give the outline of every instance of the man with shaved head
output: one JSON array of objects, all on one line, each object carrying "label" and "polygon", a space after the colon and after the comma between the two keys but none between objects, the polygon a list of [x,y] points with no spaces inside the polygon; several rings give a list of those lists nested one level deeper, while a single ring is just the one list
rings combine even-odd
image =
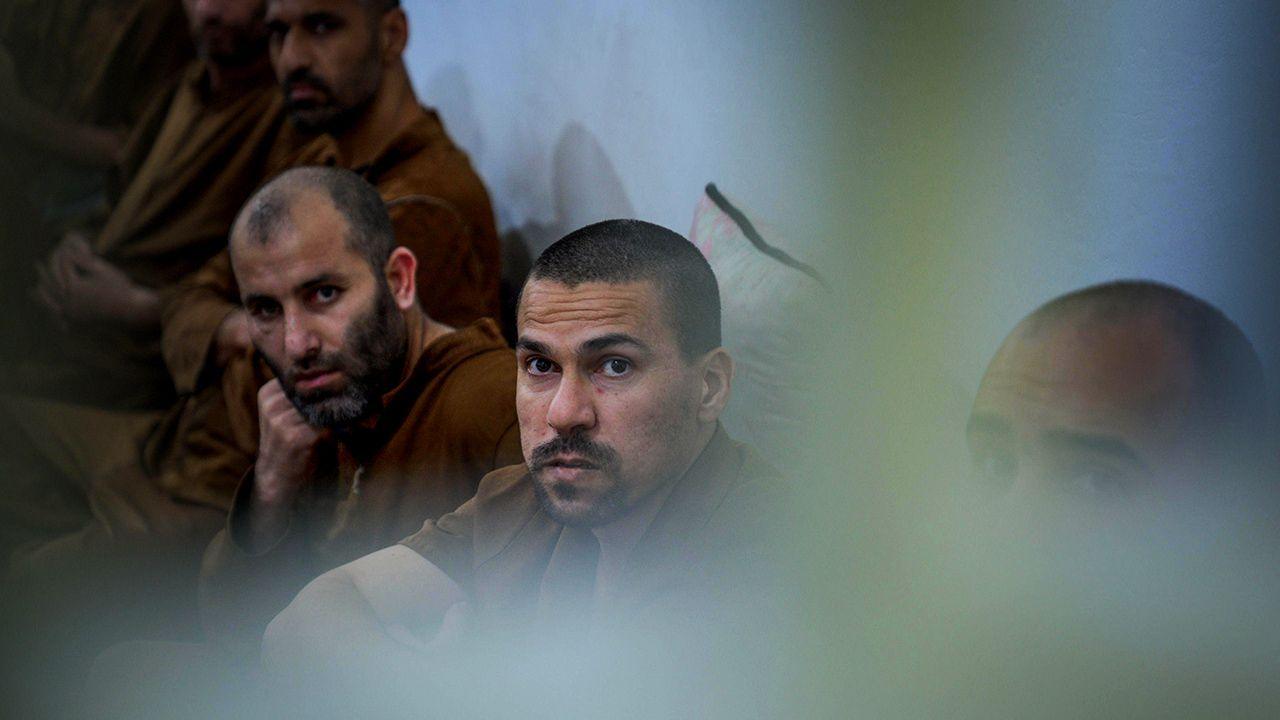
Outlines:
[{"label": "man with shaved head", "polygon": [[[327,573],[308,586],[270,626],[263,644],[263,663],[285,686],[328,697],[351,690],[376,667],[392,666],[424,679],[448,656],[447,644],[460,637],[546,630],[556,638],[582,638],[573,632],[644,617],[646,631],[725,616],[701,611],[757,601],[763,596],[747,578],[764,565],[771,536],[765,530],[781,509],[778,475],[753,451],[729,439],[717,421],[730,396],[734,362],[720,345],[720,302],[716,280],[707,262],[687,240],[657,225],[619,219],[582,228],[549,247],[534,264],[519,303],[516,395],[524,462],[487,475],[473,500],[397,545]],[[408,678],[399,690],[421,687]]]},{"label": "man with shaved head", "polygon": [[1215,307],[1180,290],[1153,282],[1121,281],[1086,288],[1048,302],[1017,325],[993,358],[981,383],[967,427],[975,480],[981,490],[1025,509],[1048,510],[1083,504],[1097,509],[1153,497],[1166,499],[1185,490],[1225,484],[1256,471],[1267,437],[1266,391],[1260,361],[1242,331]]}]

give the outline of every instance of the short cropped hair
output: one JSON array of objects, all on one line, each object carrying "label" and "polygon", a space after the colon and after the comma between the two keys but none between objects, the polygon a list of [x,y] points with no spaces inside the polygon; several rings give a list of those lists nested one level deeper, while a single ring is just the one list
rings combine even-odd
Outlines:
[{"label": "short cropped hair", "polygon": [[711,267],[695,246],[679,234],[658,225],[638,220],[620,219],[601,222],[576,230],[548,247],[533,264],[526,285],[535,280],[553,281],[571,287],[590,282],[619,283],[649,281],[657,287],[681,351],[687,361],[721,346],[721,303],[717,281]]},{"label": "short cropped hair", "polygon": [[1261,360],[1244,332],[1219,309],[1206,301],[1173,286],[1147,280],[1120,280],[1087,287],[1056,298],[1037,309],[1023,322],[1027,333],[1034,333],[1061,320],[1073,318],[1089,323],[1116,323],[1139,317],[1158,317],[1186,348],[1193,366],[1193,399],[1201,414],[1217,421],[1220,430],[1238,438],[1247,437],[1260,441],[1268,422],[1266,382]]},{"label": "short cropped hair", "polygon": [[360,4],[368,11],[380,14],[384,14],[400,6],[399,0],[359,0]]},{"label": "short cropped hair", "polygon": [[379,278],[395,246],[395,234],[385,203],[376,189],[359,175],[347,169],[332,167],[308,166],[289,170],[279,175],[258,191],[244,206],[237,224],[242,226],[247,238],[266,245],[288,218],[288,210],[304,192],[313,191],[325,192],[335,210],[347,221],[346,246],[361,255]]}]

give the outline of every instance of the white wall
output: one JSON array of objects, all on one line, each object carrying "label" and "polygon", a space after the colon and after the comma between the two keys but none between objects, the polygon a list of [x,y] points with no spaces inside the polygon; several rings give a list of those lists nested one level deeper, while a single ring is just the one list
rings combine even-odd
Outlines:
[{"label": "white wall", "polygon": [[423,102],[439,109],[453,138],[466,149],[490,189],[502,230],[519,229],[535,254],[561,234],[594,220],[633,215],[687,234],[702,187],[710,181],[765,218],[799,235],[817,234],[808,203],[826,187],[814,169],[820,164],[830,116],[823,91],[826,49],[811,38],[824,36],[820,13],[795,4],[747,0],[683,1],[573,0],[411,0],[405,3],[413,34],[406,58]]}]

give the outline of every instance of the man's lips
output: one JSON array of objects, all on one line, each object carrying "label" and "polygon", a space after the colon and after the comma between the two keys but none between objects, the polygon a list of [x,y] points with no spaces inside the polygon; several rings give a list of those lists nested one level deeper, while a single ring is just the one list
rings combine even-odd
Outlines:
[{"label": "man's lips", "polygon": [[320,87],[305,83],[291,83],[288,87],[288,93],[289,99],[293,102],[311,102],[318,101],[326,95]]},{"label": "man's lips", "polygon": [[300,373],[294,377],[294,386],[296,390],[303,392],[313,391],[323,387],[337,380],[342,374],[336,370],[330,370],[326,371],[317,371]]},{"label": "man's lips", "polygon": [[580,457],[564,456],[557,456],[542,464],[543,471],[555,480],[563,482],[572,482],[582,477],[583,475],[599,469],[598,465]]}]

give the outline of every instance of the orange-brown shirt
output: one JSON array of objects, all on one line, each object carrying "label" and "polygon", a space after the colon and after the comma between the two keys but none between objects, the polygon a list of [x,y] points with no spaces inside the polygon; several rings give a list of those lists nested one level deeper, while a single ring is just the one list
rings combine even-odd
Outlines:
[{"label": "orange-brown shirt", "polygon": [[226,529],[211,543],[202,573],[201,612],[210,635],[222,639],[258,639],[268,622],[306,582],[325,571],[392,543],[422,525],[422,520],[449,513],[472,496],[480,479],[490,471],[522,459],[514,405],[515,359],[492,321],[484,320],[422,346],[423,331],[415,330],[414,339],[418,352],[401,384],[391,393],[373,425],[352,432],[332,447],[330,456],[297,503],[289,532],[274,548],[253,556],[241,544],[254,477],[250,469],[237,489]]},{"label": "orange-brown shirt", "polygon": [[599,547],[590,529],[559,524],[541,508],[525,465],[500,469],[482,479],[475,497],[453,513],[425,523],[422,530],[401,542],[448,574],[467,593],[482,629],[527,628],[531,623],[565,621],[581,625],[590,616],[623,615],[692,603],[713,603],[770,577],[779,527],[787,517],[787,493],[778,473],[750,448],[736,443],[720,428],[683,476],[679,477],[628,558],[623,586],[615,593],[616,607],[595,607],[595,584]]}]

